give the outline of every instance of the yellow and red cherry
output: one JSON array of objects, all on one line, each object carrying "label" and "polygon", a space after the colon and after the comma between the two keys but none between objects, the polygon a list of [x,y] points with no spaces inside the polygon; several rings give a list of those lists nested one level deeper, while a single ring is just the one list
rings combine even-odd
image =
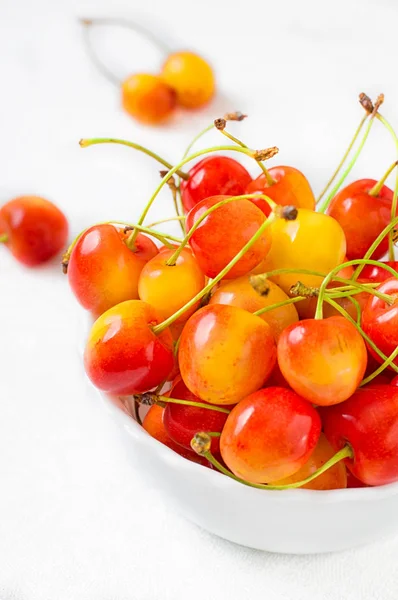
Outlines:
[{"label": "yellow and red cherry", "polygon": [[[267,282],[268,291],[266,295],[261,295],[254,290],[250,282],[250,274],[231,280],[226,280],[222,281],[210,300],[209,304],[225,304],[239,307],[251,313],[284,301],[288,300],[288,296],[281,288],[271,281]],[[298,322],[298,316],[296,308],[292,303],[266,312],[259,315],[270,327],[273,335],[276,341],[284,329],[293,323]]]},{"label": "yellow and red cherry", "polygon": [[[205,278],[194,256],[189,248],[183,248],[174,265],[168,265],[167,261],[175,254],[175,249],[165,249],[147,262],[141,272],[138,283],[138,291],[140,299],[152,305],[163,319],[167,319],[181,308],[201,291],[205,285]],[[175,323],[185,321],[199,308],[200,300],[195,305],[181,315]]]},{"label": "yellow and red cherry", "polygon": [[[247,194],[259,193],[260,194],[265,194],[278,204],[286,206],[291,205],[301,208],[315,210],[315,198],[310,185],[307,179],[302,172],[293,167],[285,166],[272,167],[268,171],[268,177],[263,173],[249,183],[246,189]],[[270,208],[267,202],[262,198],[251,200],[268,216],[270,213]]]},{"label": "yellow and red cherry", "polygon": [[21,196],[6,203],[0,209],[0,240],[10,251],[17,260],[28,267],[35,267],[48,261],[57,255],[66,246],[68,234],[68,223],[64,214],[51,202],[41,197],[35,196]]},{"label": "yellow and red cherry", "polygon": [[[190,245],[201,269],[206,276],[212,278],[216,277],[222,270],[239,252],[258,230],[266,219],[263,213],[248,199],[230,201],[212,212],[200,223],[190,239]],[[259,238],[226,275],[226,279],[233,279],[249,272],[265,258],[271,246],[271,236],[269,227],[263,232]],[[195,205],[187,215],[186,224],[188,232],[196,222],[207,210],[229,196],[211,196]]]},{"label": "yellow and red cherry", "polygon": [[245,167],[235,160],[226,156],[211,155],[204,158],[194,165],[188,172],[189,178],[181,181],[181,197],[183,206],[186,214],[197,204],[201,201],[212,196],[221,195],[225,195],[236,196],[245,194],[247,186],[252,179]]},{"label": "yellow and red cherry", "polygon": [[91,329],[85,349],[84,360],[86,372],[94,385],[101,390],[112,394],[125,395],[144,393],[154,388],[166,380],[174,367],[173,340],[170,332],[167,328],[157,335],[153,332],[153,327],[159,324],[161,319],[153,308],[148,304],[139,300],[130,300],[117,305],[105,312],[97,319]]},{"label": "yellow and red cherry", "polygon": [[177,103],[177,96],[175,90],[168,85],[160,76],[144,73],[130,75],[121,85],[122,102],[122,106],[127,113],[141,123],[149,125],[156,125],[161,124],[169,120],[173,114]]},{"label": "yellow and red cherry", "polygon": [[293,390],[313,404],[324,406],[340,403],[346,400],[355,392],[365,373],[367,362],[367,352],[364,340],[353,324],[343,317],[337,316],[326,319],[311,319],[303,320],[285,329],[278,341],[278,363],[283,375]]},{"label": "yellow and red cherry", "polygon": [[78,240],[72,251],[68,265],[68,278],[70,286],[79,303],[97,317],[113,306],[130,299],[138,299],[138,282],[140,274],[146,262],[158,254],[157,247],[149,237],[139,233],[135,241],[135,251],[130,250],[125,242],[128,236],[124,232],[109,224],[92,226]]},{"label": "yellow and red cherry", "polygon": [[339,450],[348,443],[351,447],[353,452],[353,459],[346,459],[346,465],[355,477],[365,484],[373,486],[386,484],[398,481],[398,388],[391,385],[375,385],[371,384],[357,390],[352,397],[342,404],[322,409],[322,418],[325,434],[335,450]]},{"label": "yellow and red cherry", "polygon": [[204,307],[191,316],[185,326],[181,335],[179,349],[179,363],[182,379],[190,391],[199,398],[212,404],[221,405],[235,404],[249,394],[258,389],[265,383],[275,364],[276,358],[276,348],[271,329],[267,323],[259,317],[251,314],[244,310],[233,306],[215,304]]},{"label": "yellow and red cherry", "polygon": [[241,400],[233,409],[228,417],[221,434],[220,447],[222,457],[226,465],[236,476],[253,483],[271,483],[290,476],[297,472],[308,461],[318,442],[321,431],[320,417],[315,409],[305,400],[292,391],[285,388],[272,387],[262,389]]},{"label": "yellow and red cherry", "polygon": [[[347,242],[347,256],[349,260],[359,259],[363,257],[374,241],[389,223],[391,218],[391,209],[393,194],[391,189],[383,185],[376,195],[370,194],[378,182],[372,179],[362,179],[352,183],[339,192],[333,199],[328,209],[327,213],[338,221],[344,231]],[[371,258],[376,260],[384,256],[388,249],[388,235],[372,254]]]},{"label": "yellow and red cherry", "polygon": [[[325,435],[321,433],[318,443],[308,460],[301,468],[292,475],[286,478],[273,483],[273,485],[286,485],[302,481],[313,474],[319,469],[330,459],[334,456],[335,452]],[[347,487],[347,471],[343,462],[338,462],[332,467],[308,483],[303,485],[300,489],[324,490],[343,489]]]},{"label": "yellow and red cherry", "polygon": [[192,109],[200,108],[207,104],[213,97],[215,92],[215,79],[213,71],[209,63],[199,55],[195,53],[187,51],[181,51],[170,54],[167,58],[164,63],[161,70],[161,78],[167,85],[175,91],[178,105],[185,108]]}]

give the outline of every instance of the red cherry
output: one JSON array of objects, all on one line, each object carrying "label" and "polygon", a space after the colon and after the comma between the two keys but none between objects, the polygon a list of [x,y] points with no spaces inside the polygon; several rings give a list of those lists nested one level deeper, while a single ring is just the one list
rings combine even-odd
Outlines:
[{"label": "red cherry", "polygon": [[391,381],[391,385],[398,387],[398,376],[397,376]]},{"label": "red cherry", "polygon": [[84,355],[85,369],[93,384],[98,388],[111,394],[127,395],[147,392],[166,380],[174,367],[173,342],[170,331],[166,329],[156,336],[151,329],[161,321],[156,312],[149,304],[139,300],[130,300],[113,307],[101,315],[94,324],[90,332]]},{"label": "red cherry", "polygon": [[[343,229],[347,240],[347,256],[349,260],[362,258],[378,236],[389,223],[391,218],[391,208],[393,191],[384,185],[376,197],[368,194],[378,182],[372,179],[363,179],[352,183],[340,191],[333,199],[328,209],[327,213],[338,221]],[[373,254],[371,258],[376,259],[380,258],[388,251],[388,238],[386,237]]]},{"label": "red cherry", "polygon": [[[164,425],[169,436],[177,443],[188,449],[191,448],[190,442],[196,433],[201,432],[221,432],[229,414],[212,410],[190,406],[169,403],[166,406],[164,414]],[[192,393],[188,389],[180,377],[178,377],[169,394],[170,398],[175,398],[179,399],[205,403]],[[219,453],[219,437],[212,437],[211,451],[214,455]]]},{"label": "red cherry", "polygon": [[[377,287],[379,292],[395,297],[393,303],[389,304],[383,300],[373,295],[371,295],[362,312],[362,326],[364,331],[381,351],[388,356],[397,348],[398,344],[398,279],[390,278]],[[370,351],[379,364],[383,360],[370,349]],[[398,365],[398,357],[394,360],[394,364]]]},{"label": "red cherry", "polygon": [[185,212],[189,212],[197,203],[211,196],[220,195],[230,195],[232,196],[245,194],[247,186],[251,180],[251,176],[248,172],[240,163],[233,159],[225,156],[208,156],[203,159],[193,166],[188,172],[189,176],[189,180],[182,180],[181,185],[182,202],[184,207]]},{"label": "red cherry", "polygon": [[347,470],[347,488],[360,488],[369,487],[354,476],[350,470]]},{"label": "red cherry", "polygon": [[[382,267],[374,265],[365,265],[361,273],[359,281],[373,282],[382,282],[392,277],[391,273]],[[385,264],[398,271],[398,261],[385,261],[384,265]]]},{"label": "red cherry", "polygon": [[[265,221],[265,216],[251,201],[242,199],[230,202],[211,212],[199,225],[190,240],[190,245],[202,271],[209,277],[214,278],[228,264],[253,236]],[[269,229],[264,231],[260,237],[228,273],[225,278],[232,279],[247,273],[260,263],[267,254],[271,244],[271,236]],[[198,203],[187,215],[186,225],[188,232],[200,217],[210,208],[230,196],[212,196]]]},{"label": "red cherry", "polygon": [[[305,176],[297,169],[287,166],[280,166],[269,169],[268,173],[274,181],[272,184],[268,183],[267,177],[263,173],[247,185],[246,194],[252,194],[258,192],[267,195],[279,205],[293,205],[299,208],[315,209],[315,198],[309,183]],[[264,199],[251,199],[267,216],[270,214],[270,208]]]},{"label": "red cherry", "polygon": [[43,198],[35,196],[22,196],[8,202],[0,208],[0,238],[4,238],[4,243],[18,261],[29,267],[34,267],[49,260],[58,254],[66,246],[68,234],[68,224],[64,215],[54,204]]},{"label": "red cherry", "polygon": [[70,256],[68,267],[68,279],[72,290],[80,304],[97,317],[110,308],[124,301],[138,298],[138,283],[141,272],[147,262],[158,253],[157,247],[149,237],[139,233],[135,241],[136,251],[131,251],[124,242],[129,235],[109,224],[92,226],[79,238]]},{"label": "red cherry", "polygon": [[346,464],[355,477],[367,485],[384,485],[398,480],[398,390],[395,386],[387,385],[370,385],[356,391],[352,397],[342,404],[322,409],[321,414],[324,426],[324,432],[335,450],[340,450],[348,441],[353,451],[353,459],[346,459]]},{"label": "red cherry", "polygon": [[307,462],[319,439],[321,431],[320,417],[315,409],[305,400],[292,391],[284,388],[273,387],[262,389],[250,395],[237,404],[228,417],[221,436],[220,445],[222,457],[229,468],[236,476],[254,483],[267,483],[288,477],[297,471]]}]

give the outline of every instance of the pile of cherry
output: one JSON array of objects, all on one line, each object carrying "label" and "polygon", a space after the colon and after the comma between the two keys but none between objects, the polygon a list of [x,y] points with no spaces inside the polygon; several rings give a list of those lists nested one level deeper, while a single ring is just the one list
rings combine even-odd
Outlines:
[{"label": "pile of cherry", "polygon": [[[382,123],[393,136],[398,150],[398,139],[388,121],[380,114],[381,96],[374,105],[366,95],[359,96],[365,114],[341,163],[317,203],[306,177],[294,167],[266,167],[263,162],[277,154],[277,147],[253,151],[226,130],[227,121],[244,119],[238,112],[212,123],[229,140],[229,144],[191,153],[191,147],[176,167],[134,143],[121,140],[81,140],[83,147],[107,141],[121,143],[146,152],[163,164],[162,178],[137,223],[113,222],[97,224],[79,234],[63,257],[63,267],[77,301],[96,318],[88,338],[84,358],[86,373],[97,388],[125,403],[140,423],[139,405],[150,406],[142,425],[149,434],[185,458],[218,470],[244,484],[264,489],[309,488],[318,490],[381,485],[398,481],[398,262],[394,261],[398,184],[393,192],[384,183],[397,166],[396,160],[380,180],[363,179],[342,187],[376,121]],[[21,231],[7,204],[0,211],[0,238],[20,258],[37,248],[43,230],[47,247],[52,234],[58,231],[53,220],[47,228],[46,211],[30,223],[29,232]],[[162,222],[144,225],[149,211],[163,187],[169,186],[176,210],[175,220],[181,225],[181,238],[162,232]],[[239,161],[218,153],[225,151],[248,155],[262,172],[254,180]],[[200,157],[186,172],[185,165]]]}]

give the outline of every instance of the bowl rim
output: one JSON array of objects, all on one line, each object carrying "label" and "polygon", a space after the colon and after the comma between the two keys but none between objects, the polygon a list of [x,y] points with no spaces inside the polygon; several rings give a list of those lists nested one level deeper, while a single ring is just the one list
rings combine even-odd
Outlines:
[{"label": "bowl rim", "polygon": [[130,434],[141,444],[145,446],[156,455],[159,460],[180,471],[194,473],[198,478],[207,479],[210,483],[224,488],[227,493],[239,489],[249,494],[266,495],[269,499],[272,494],[276,500],[285,502],[298,501],[313,502],[317,504],[326,504],[332,502],[338,502],[375,501],[398,494],[398,481],[380,486],[360,488],[349,488],[330,490],[289,489],[285,490],[264,490],[244,485],[232,479],[213,469],[205,468],[201,465],[186,459],[151,436],[133,417],[128,414],[105,394],[95,388],[90,381],[90,385],[100,396],[108,409],[117,419],[121,421]]}]

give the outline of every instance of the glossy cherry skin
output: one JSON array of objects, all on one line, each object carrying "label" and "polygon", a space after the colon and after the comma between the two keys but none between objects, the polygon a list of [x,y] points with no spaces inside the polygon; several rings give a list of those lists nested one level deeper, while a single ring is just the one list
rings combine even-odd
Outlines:
[{"label": "glossy cherry skin", "polygon": [[[292,475],[286,478],[273,483],[276,485],[286,485],[302,481],[314,473],[333,457],[335,453],[333,448],[323,433],[321,433],[318,443],[308,460],[301,468]],[[324,490],[343,489],[347,487],[347,473],[346,468],[343,462],[339,462],[319,476],[310,482],[300,487],[300,489]]]},{"label": "glossy cherry skin", "polygon": [[246,187],[252,179],[249,173],[238,161],[226,156],[211,155],[204,158],[197,163],[188,171],[189,179],[181,181],[181,196],[184,209],[187,213],[199,202],[209,197],[217,195],[229,195],[234,196],[246,194]]},{"label": "glossy cherry skin", "polygon": [[[338,221],[343,229],[347,240],[347,256],[350,260],[362,258],[378,236],[389,223],[391,218],[391,206],[393,195],[393,191],[384,185],[376,198],[368,194],[377,182],[372,179],[364,179],[353,182],[338,193],[332,201],[328,209],[327,213]],[[380,258],[388,251],[388,238],[386,237],[372,255],[373,260]]]},{"label": "glossy cherry skin", "polygon": [[150,406],[150,408],[143,421],[142,425],[145,430],[152,437],[168,447],[183,457],[194,462],[208,466],[208,461],[191,450],[185,448],[173,441],[167,432],[164,423],[164,413],[165,409],[156,405]]},{"label": "glossy cherry skin", "polygon": [[[382,267],[374,265],[366,265],[362,271],[360,276],[360,280],[364,280],[370,282],[382,282],[393,277],[391,273]],[[385,261],[384,264],[388,265],[396,271],[398,271],[398,261]]]},{"label": "glossy cherry skin", "polygon": [[343,447],[346,443],[350,444],[354,455],[354,459],[346,459],[346,464],[355,477],[367,485],[382,485],[398,481],[398,389],[390,385],[374,385],[370,384],[356,391],[352,397],[342,404],[322,409],[322,419],[326,436],[336,451]]},{"label": "glossy cherry skin", "polygon": [[259,390],[245,398],[232,410],[225,424],[220,441],[221,454],[227,466],[236,476],[253,483],[270,483],[292,475],[306,463],[318,442],[321,430],[320,418],[316,410],[305,400],[292,391],[285,388],[272,387]]},{"label": "glossy cherry skin", "polygon": [[398,387],[398,376],[397,376],[391,381],[391,385]]},{"label": "glossy cherry skin", "polygon": [[[305,176],[297,168],[286,166],[271,167],[268,172],[275,181],[273,184],[269,185],[265,174],[261,174],[255,179],[249,183],[246,189],[246,193],[251,194],[258,192],[267,195],[278,204],[286,206],[291,205],[301,208],[315,210],[315,198],[309,183]],[[266,215],[270,215],[270,208],[264,199],[252,200]]]},{"label": "glossy cherry skin", "polygon": [[269,325],[260,318],[234,306],[220,305],[205,306],[195,313],[187,322],[182,332],[178,354],[181,376],[187,387],[198,397],[212,404],[225,405],[234,404],[263,385],[274,367],[276,356],[275,342]]},{"label": "glossy cherry skin", "polygon": [[[202,221],[190,239],[190,245],[201,269],[206,276],[213,278],[228,264],[254,235],[265,221],[265,216],[253,203],[244,199],[230,202],[213,211]],[[247,273],[263,260],[270,248],[271,238],[268,228],[225,276],[226,279],[233,279]],[[186,226],[188,231],[192,228],[196,221],[211,207],[229,196],[213,196],[198,203],[187,215]]]},{"label": "glossy cherry skin", "polygon": [[[174,254],[175,250],[164,250],[146,263],[140,275],[138,286],[139,297],[153,306],[162,318],[166,319],[181,308],[202,290],[205,284],[205,278],[194,256],[189,248],[184,248],[178,258],[175,266],[167,266],[166,261]],[[177,321],[185,321],[199,308],[200,300],[190,309],[182,314]]]},{"label": "glossy cherry skin", "polygon": [[209,102],[215,94],[215,80],[213,71],[208,62],[198,55],[192,52],[186,51],[179,51],[169,55],[163,65],[161,73],[162,78],[171,88],[175,90],[178,104],[183,107],[189,109],[200,108]]},{"label": "glossy cherry skin", "polygon": [[[326,274],[343,262],[346,252],[346,243],[344,233],[338,222],[329,216],[306,209],[299,209],[296,221],[277,220],[270,226],[272,241],[271,247],[263,263],[263,273],[278,269],[301,269],[314,271]],[[309,286],[318,287],[323,282],[321,277],[294,273],[274,275],[270,278],[288,294],[291,286],[300,281]]]},{"label": "glossy cherry skin", "polygon": [[161,319],[153,308],[145,302],[138,300],[131,300],[122,303],[110,309],[101,315],[94,324],[89,335],[84,356],[84,360],[86,372],[94,385],[101,390],[114,394],[125,395],[143,393],[152,389],[167,379],[174,366],[174,360],[172,347],[173,343],[171,332],[167,329],[158,335],[153,334],[152,327],[159,323]]},{"label": "glossy cherry skin", "polygon": [[[169,436],[177,443],[189,449],[191,448],[190,443],[195,434],[199,432],[217,432],[221,433],[228,415],[228,414],[212,410],[190,406],[170,403],[166,405],[164,415],[164,425]],[[171,389],[168,397],[173,398],[204,403],[188,389],[180,377],[178,377]],[[214,455],[219,453],[219,438],[213,436],[211,444],[211,451]]]},{"label": "glossy cherry skin", "polygon": [[[362,327],[365,332],[381,351],[388,356],[395,350],[398,345],[398,279],[392,278],[380,284],[377,288],[379,292],[390,295],[394,298],[393,304],[389,305],[383,300],[371,295],[362,313]],[[369,350],[378,363],[383,362],[381,358],[371,349]],[[394,364],[398,365],[398,357],[395,357]]]},{"label": "glossy cherry skin", "polygon": [[158,125],[170,119],[174,112],[177,102],[176,92],[164,81],[158,76],[141,73],[129,76],[121,85],[122,105],[127,113],[143,124],[152,125]]},{"label": "glossy cherry skin", "polygon": [[[268,282],[269,287],[269,291],[266,296],[262,296],[254,290],[250,283],[250,275],[245,275],[236,279],[223,281],[211,298],[209,304],[225,304],[239,307],[244,309],[251,313],[271,305],[287,300],[288,298],[284,291],[271,281]],[[288,326],[298,321],[298,316],[297,311],[294,305],[290,304],[283,307],[277,308],[265,313],[259,316],[268,323],[276,341],[284,329]]]},{"label": "glossy cherry skin", "polygon": [[360,488],[369,487],[354,476],[350,470],[346,470],[347,480],[347,488]]},{"label": "glossy cherry skin", "polygon": [[29,267],[34,267],[46,262],[58,254],[66,246],[68,234],[68,223],[63,213],[51,202],[43,198],[35,196],[22,196],[9,201],[0,208],[0,236],[4,234],[8,238],[4,243],[19,262]]},{"label": "glossy cherry skin", "polygon": [[74,247],[70,257],[68,268],[68,278],[70,286],[79,303],[86,309],[98,316],[113,306],[127,300],[138,298],[138,282],[140,274],[146,262],[158,253],[157,247],[150,238],[140,233],[136,240],[136,252],[131,251],[124,242],[126,235],[112,225],[94,225],[82,235]]},{"label": "glossy cherry skin", "polygon": [[285,329],[278,341],[278,363],[283,375],[293,390],[312,403],[319,405],[326,406],[342,402],[352,395],[363,378],[367,363],[367,349],[362,337],[353,325],[342,316],[319,320],[311,319],[303,320]]}]

